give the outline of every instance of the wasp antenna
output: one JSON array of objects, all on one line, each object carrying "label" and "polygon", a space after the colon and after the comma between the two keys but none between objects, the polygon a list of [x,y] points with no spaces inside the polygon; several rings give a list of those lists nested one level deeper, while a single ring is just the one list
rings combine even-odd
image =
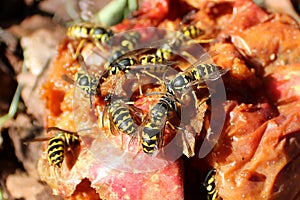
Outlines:
[{"label": "wasp antenna", "polygon": [[59,131],[71,134],[75,134],[76,132],[69,131],[56,127],[48,127],[47,130],[47,132],[54,131]]},{"label": "wasp antenna", "polygon": [[51,139],[51,137],[43,137],[39,138],[29,139],[22,142],[24,144],[28,144],[34,142],[40,142],[47,141]]},{"label": "wasp antenna", "polygon": [[61,77],[63,80],[71,84],[74,84],[74,80],[70,78],[70,77],[65,74],[64,73]]},{"label": "wasp antenna", "polygon": [[105,60],[107,60],[106,56],[107,58],[107,56],[102,54],[103,52],[104,51],[99,51],[99,49],[97,48],[95,49],[94,49],[91,51]]},{"label": "wasp antenna", "polygon": [[88,72],[86,64],[85,64],[83,56],[80,54],[77,56],[77,59],[83,69],[87,72]]},{"label": "wasp antenna", "polygon": [[159,80],[157,81],[162,82],[162,80],[158,77],[151,73],[145,70],[142,70],[141,72],[148,75],[149,76],[153,78]]}]

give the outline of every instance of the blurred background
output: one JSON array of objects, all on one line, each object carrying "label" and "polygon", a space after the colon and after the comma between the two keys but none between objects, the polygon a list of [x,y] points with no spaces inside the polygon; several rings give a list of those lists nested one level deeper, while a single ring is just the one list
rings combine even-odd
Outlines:
[{"label": "blurred background", "polygon": [[[128,11],[127,7],[117,8],[122,10],[121,14],[114,19],[109,19],[102,18],[108,13],[100,12],[102,8],[111,5],[120,5],[120,2],[128,2],[125,0],[116,0],[112,2],[107,0],[4,0],[0,0],[0,7],[0,122],[0,200],[13,199],[61,199],[51,195],[51,190],[47,185],[40,181],[36,168],[36,163],[38,158],[41,153],[42,143],[33,143],[29,144],[25,142],[33,138],[44,134],[44,118],[45,118],[43,101],[40,98],[40,88],[45,78],[49,64],[56,51],[57,44],[65,37],[65,28],[68,23],[81,20],[105,23],[109,25],[114,24],[122,20]],[[272,11],[288,13],[300,23],[299,17],[300,7],[300,0],[254,0],[258,5]],[[136,9],[136,7],[129,9]]]}]

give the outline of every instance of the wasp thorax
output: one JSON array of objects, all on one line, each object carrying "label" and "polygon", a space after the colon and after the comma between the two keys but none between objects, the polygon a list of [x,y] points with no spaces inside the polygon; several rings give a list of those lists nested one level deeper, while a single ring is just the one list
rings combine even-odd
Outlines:
[{"label": "wasp thorax", "polygon": [[181,76],[177,76],[171,83],[172,88],[176,90],[181,90],[187,83],[187,81],[185,77],[180,75]]}]

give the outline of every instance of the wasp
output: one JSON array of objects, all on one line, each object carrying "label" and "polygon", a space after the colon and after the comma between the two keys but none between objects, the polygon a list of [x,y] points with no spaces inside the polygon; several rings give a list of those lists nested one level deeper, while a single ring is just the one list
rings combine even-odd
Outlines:
[{"label": "wasp", "polygon": [[201,29],[193,25],[188,25],[190,26],[183,27],[180,31],[183,35],[185,38],[182,39],[194,39],[204,34],[204,31]]},{"label": "wasp", "polygon": [[[182,28],[178,31],[175,38],[172,42],[171,45],[172,49],[176,49],[176,50],[180,48],[183,44],[184,43],[190,44],[192,41],[192,43],[196,43],[197,42],[193,40],[199,37],[204,34],[204,31],[201,29],[193,25],[189,25]],[[199,43],[203,43],[206,41],[204,40],[199,40]],[[209,42],[211,41],[210,39]]]},{"label": "wasp", "polygon": [[93,42],[99,49],[103,50],[102,46],[109,43],[110,39],[114,36],[114,32],[112,30],[99,26],[87,23],[81,23],[83,24],[78,24],[68,27],[67,34],[68,37],[72,39],[79,39],[81,40],[76,50],[74,58],[75,57],[76,59],[84,45],[87,40]]},{"label": "wasp", "polygon": [[113,57],[114,59],[110,62],[106,64],[107,71],[101,76],[103,77],[111,75],[115,75],[119,73],[120,72],[124,72],[126,75],[131,70],[134,65],[138,65],[140,63],[138,59],[137,55],[149,50],[150,49],[137,49],[139,50],[135,50],[128,52],[121,50],[120,51],[118,50],[114,53],[119,55],[113,55]]},{"label": "wasp", "polygon": [[220,198],[216,189],[215,181],[215,177],[216,171],[217,170],[213,169],[209,171],[207,175],[203,184],[206,190],[207,194],[207,200],[216,200],[220,199]]},{"label": "wasp", "polygon": [[100,42],[100,44],[106,44],[114,34],[112,30],[99,26],[86,23],[82,23],[84,24],[78,24],[68,27],[67,33],[68,37],[75,39],[87,39],[96,42]]},{"label": "wasp", "polygon": [[84,58],[79,54],[77,58],[78,62],[79,62],[82,69],[83,70],[79,70],[75,75],[74,80],[73,80],[66,75],[64,73],[62,76],[63,79],[68,82],[72,84],[75,84],[78,88],[82,90],[88,95],[89,95],[90,104],[90,108],[92,108],[92,96],[98,95],[99,93],[99,80],[100,78],[95,77],[89,74],[87,67],[84,61]]},{"label": "wasp", "polygon": [[174,95],[175,95],[176,92],[181,93],[185,91],[188,88],[196,84],[200,84],[205,82],[206,81],[212,81],[218,79],[228,71],[227,69],[223,69],[213,63],[209,63],[205,62],[208,58],[208,54],[204,54],[201,58],[185,70],[181,72],[180,72],[172,79],[167,84],[168,92]]},{"label": "wasp", "polygon": [[[137,113],[141,113],[141,111],[134,107],[129,105],[129,102],[123,99],[115,99],[110,102],[108,106],[107,111],[109,118],[110,126],[110,130],[113,135],[116,135],[118,132],[122,132],[128,135],[133,135],[137,131],[138,125],[137,126],[138,122],[134,117],[131,116],[136,116]],[[111,94],[110,96],[105,98],[105,101],[108,101],[108,98],[111,98]]]},{"label": "wasp", "polygon": [[[163,73],[168,67],[177,63],[177,61],[171,61],[171,51],[164,47],[160,47],[160,48],[155,49],[154,48],[155,52],[149,53],[148,52],[153,50],[152,48],[144,48],[133,51],[128,54],[126,54],[122,57],[111,64],[112,68],[118,66],[119,70],[119,71],[129,72],[129,70],[146,70],[150,72],[151,73]],[[126,71],[122,70],[124,69],[124,65],[126,65],[127,66]]]},{"label": "wasp", "polygon": [[[177,62],[168,62],[156,63],[142,64],[134,57],[126,57],[122,59],[121,59],[117,62],[111,64],[109,69],[106,73],[106,75],[115,75],[119,73],[120,72],[127,77],[127,79],[135,78],[138,82],[138,86],[140,95],[144,94],[143,93],[142,89],[142,85],[152,84],[151,79],[155,79],[159,81],[159,82],[163,82],[162,81],[157,75],[157,74],[161,75],[164,74],[169,67],[176,63]],[[135,77],[133,77],[129,75],[133,75]],[[142,80],[143,78],[143,82],[139,82]],[[105,75],[104,73],[103,78]]]},{"label": "wasp", "polygon": [[[150,48],[144,48],[136,50],[126,53],[120,57],[110,63],[106,68],[107,68],[106,72],[102,74],[100,80],[101,82],[105,80],[108,76],[116,75],[120,73],[124,75],[128,78],[128,76],[133,75],[140,81],[140,76],[141,74],[156,78],[157,77],[153,74],[160,73],[158,74],[163,74],[169,66],[173,65],[176,62],[163,62],[157,63],[154,61],[148,61],[146,62],[142,61],[141,57],[145,51],[146,52],[153,50]],[[142,89],[139,85],[139,89],[141,95],[142,93]]]},{"label": "wasp", "polygon": [[[201,43],[205,43],[213,41],[210,39],[206,40],[188,41],[189,40],[193,40],[205,34],[204,30],[192,24],[194,23],[190,21],[194,19],[194,16],[196,12],[195,10],[192,10],[184,16],[179,26],[183,28],[178,28],[180,34],[177,35],[178,44],[180,44],[184,42]],[[189,22],[189,25],[185,25],[183,24],[188,24]],[[177,47],[179,47],[178,45]]]},{"label": "wasp", "polygon": [[[127,100],[119,98],[115,99],[110,99],[112,98],[112,94],[110,94],[105,97],[104,101],[110,101],[108,105],[105,106],[104,111],[102,117],[102,127],[104,127],[104,121],[103,119],[105,115],[108,116],[109,124],[109,130],[113,135],[117,135],[121,132],[129,136],[131,136],[131,139],[136,137],[136,133],[138,129],[138,124],[142,123],[141,122],[142,115],[142,111],[139,109],[130,104],[134,103]],[[122,147],[121,147],[123,150],[123,134],[122,137]]]},{"label": "wasp", "polygon": [[172,57],[172,51],[171,47],[167,44],[165,44],[161,47],[157,48],[155,52],[156,53],[149,54],[145,54],[140,56],[139,58],[139,62],[141,65],[154,64],[159,63],[163,63],[167,61],[170,61]]},{"label": "wasp", "polygon": [[116,60],[124,55],[129,51],[131,51],[138,47],[139,43],[140,43],[141,37],[140,33],[137,31],[129,31],[131,32],[127,32],[121,35],[121,38],[117,49],[116,49],[112,52],[108,61],[110,63]]},{"label": "wasp", "polygon": [[54,136],[50,138],[37,138],[30,141],[31,142],[35,142],[48,141],[47,153],[47,157],[50,164],[55,166],[59,168],[61,168],[65,155],[67,151],[74,148],[75,146],[80,144],[80,141],[79,136],[77,132],[73,132],[61,129],[57,127],[49,127],[46,132],[56,131],[55,136]]},{"label": "wasp", "polygon": [[158,103],[154,104],[150,110],[148,114],[147,119],[143,122],[141,134],[142,148],[145,153],[151,155],[160,147],[163,145],[163,132],[168,119],[172,111],[176,111],[176,113],[178,113],[177,109],[176,100],[171,96],[167,93],[166,93],[159,99]]},{"label": "wasp", "polygon": [[[154,73],[158,73],[163,74],[169,66],[170,66],[176,63],[177,62],[165,62],[157,63],[154,61],[150,61],[144,62],[144,61],[141,57],[143,52],[149,51],[148,47],[145,49],[141,49],[134,51],[128,53],[115,60],[109,64],[106,71],[101,77],[101,79],[108,76],[117,74],[120,72],[124,73],[126,75],[130,74],[131,72],[135,73],[136,76],[139,76],[139,73],[149,74]],[[148,57],[151,54],[147,54]]]},{"label": "wasp", "polygon": [[72,148],[75,145],[79,145],[80,140],[78,135],[77,132],[73,132],[64,130],[56,127],[49,127],[46,132],[53,131],[57,131],[55,136],[50,139],[48,143],[47,154],[49,163],[56,166],[60,168],[64,159],[65,153],[68,149],[68,148]]}]

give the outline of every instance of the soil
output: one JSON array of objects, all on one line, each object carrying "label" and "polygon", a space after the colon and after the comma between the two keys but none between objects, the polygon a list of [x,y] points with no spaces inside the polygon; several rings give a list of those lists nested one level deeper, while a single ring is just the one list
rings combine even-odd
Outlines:
[{"label": "soil", "polygon": [[[40,85],[43,83],[47,68],[57,48],[57,44],[64,36],[64,28],[53,20],[52,8],[53,4],[60,8],[65,8],[60,1],[49,1],[15,0],[11,1],[6,0],[0,2],[0,85],[1,90],[0,95],[0,115],[3,116],[8,113],[13,98],[18,85],[22,86],[21,95],[17,107],[17,112],[13,115],[11,119],[0,125],[1,134],[0,137],[0,199],[62,199],[53,195],[51,189],[48,185],[41,181],[37,172],[37,160],[41,152],[41,148],[42,142],[29,142],[34,138],[44,135],[44,124],[43,103],[40,99]],[[66,12],[61,11],[60,19],[67,20]]]}]

